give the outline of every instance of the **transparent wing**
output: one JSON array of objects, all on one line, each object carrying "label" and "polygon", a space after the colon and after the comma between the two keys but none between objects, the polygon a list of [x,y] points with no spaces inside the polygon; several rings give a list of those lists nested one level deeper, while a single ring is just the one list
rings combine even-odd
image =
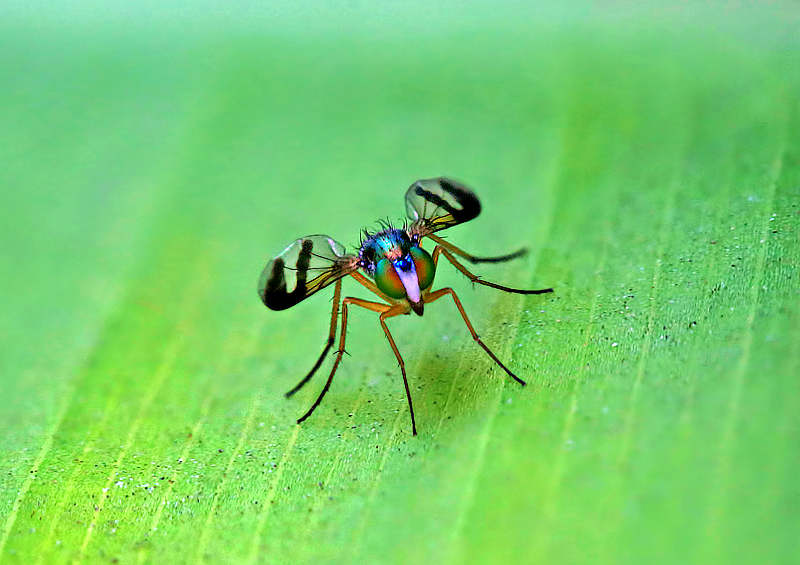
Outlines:
[{"label": "transparent wing", "polygon": [[358,266],[358,256],[346,254],[344,246],[326,235],[312,235],[296,240],[267,264],[260,277],[258,287],[259,296],[267,307],[273,310],[284,310],[297,304],[309,296],[355,270]]},{"label": "transparent wing", "polygon": [[440,178],[417,180],[408,190],[405,197],[407,214],[409,218],[424,225],[428,233],[433,232],[466,222],[478,216],[481,210],[480,201],[472,191],[464,185],[450,179]]}]

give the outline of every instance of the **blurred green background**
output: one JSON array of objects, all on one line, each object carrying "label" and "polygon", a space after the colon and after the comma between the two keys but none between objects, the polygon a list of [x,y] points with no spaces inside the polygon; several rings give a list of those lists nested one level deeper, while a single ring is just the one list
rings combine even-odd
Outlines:
[{"label": "blurred green background", "polygon": [[[794,563],[800,553],[800,269],[800,60],[797,4],[768,5],[453,3],[194,4],[141,3],[126,8],[91,2],[53,5],[10,3],[0,8],[0,470],[0,563]],[[419,317],[390,322],[409,371],[420,436],[412,437],[399,369],[373,314],[355,311],[348,329],[348,353],[321,408],[300,427],[294,423],[320,392],[324,374],[290,401],[282,397],[314,363],[330,323],[328,291],[284,313],[266,311],[255,294],[256,281],[265,262],[298,236],[324,232],[353,249],[361,228],[404,217],[403,193],[413,180],[444,174],[473,185],[484,203],[482,217],[446,232],[450,241],[479,256],[530,248],[524,260],[476,269],[484,278],[517,287],[555,287],[555,295],[523,297],[475,287],[443,264],[436,283],[455,287],[483,340],[531,386],[520,389],[475,346],[452,305],[442,300]],[[345,293],[370,298],[360,286],[345,282]]]}]

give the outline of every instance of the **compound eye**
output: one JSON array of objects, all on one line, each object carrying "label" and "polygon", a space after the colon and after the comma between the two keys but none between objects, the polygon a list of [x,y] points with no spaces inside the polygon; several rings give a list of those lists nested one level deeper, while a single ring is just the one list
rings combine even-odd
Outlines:
[{"label": "compound eye", "polygon": [[376,264],[375,277],[376,284],[380,290],[390,297],[396,299],[401,299],[406,297],[406,292],[402,282],[391,262],[387,259],[382,259]]},{"label": "compound eye", "polygon": [[429,288],[433,282],[435,274],[435,266],[431,255],[420,247],[416,246],[411,248],[411,254],[413,258],[418,279],[420,289],[425,290]]}]

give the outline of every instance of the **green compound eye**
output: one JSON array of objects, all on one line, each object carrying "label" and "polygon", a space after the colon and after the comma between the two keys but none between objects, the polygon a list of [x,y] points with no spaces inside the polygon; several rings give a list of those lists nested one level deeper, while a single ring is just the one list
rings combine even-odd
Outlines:
[{"label": "green compound eye", "polygon": [[398,299],[406,298],[406,292],[404,286],[391,262],[387,259],[382,259],[376,264],[375,277],[375,281],[379,289],[391,298]]},{"label": "green compound eye", "polygon": [[431,255],[420,247],[416,246],[411,248],[411,254],[413,258],[417,275],[419,282],[419,286],[421,290],[425,290],[431,286],[433,282],[435,274],[435,266]]}]

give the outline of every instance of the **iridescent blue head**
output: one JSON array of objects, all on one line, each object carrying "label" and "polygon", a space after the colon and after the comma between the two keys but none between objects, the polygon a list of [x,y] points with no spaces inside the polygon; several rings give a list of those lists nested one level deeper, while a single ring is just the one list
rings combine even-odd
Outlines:
[{"label": "iridescent blue head", "polygon": [[435,273],[435,266],[431,257],[419,244],[420,236],[407,229],[397,229],[387,224],[386,228],[376,233],[366,232],[359,251],[361,266],[375,282],[379,289],[389,297],[395,300],[407,300],[415,313],[422,316],[424,307],[423,294],[432,284]]}]

